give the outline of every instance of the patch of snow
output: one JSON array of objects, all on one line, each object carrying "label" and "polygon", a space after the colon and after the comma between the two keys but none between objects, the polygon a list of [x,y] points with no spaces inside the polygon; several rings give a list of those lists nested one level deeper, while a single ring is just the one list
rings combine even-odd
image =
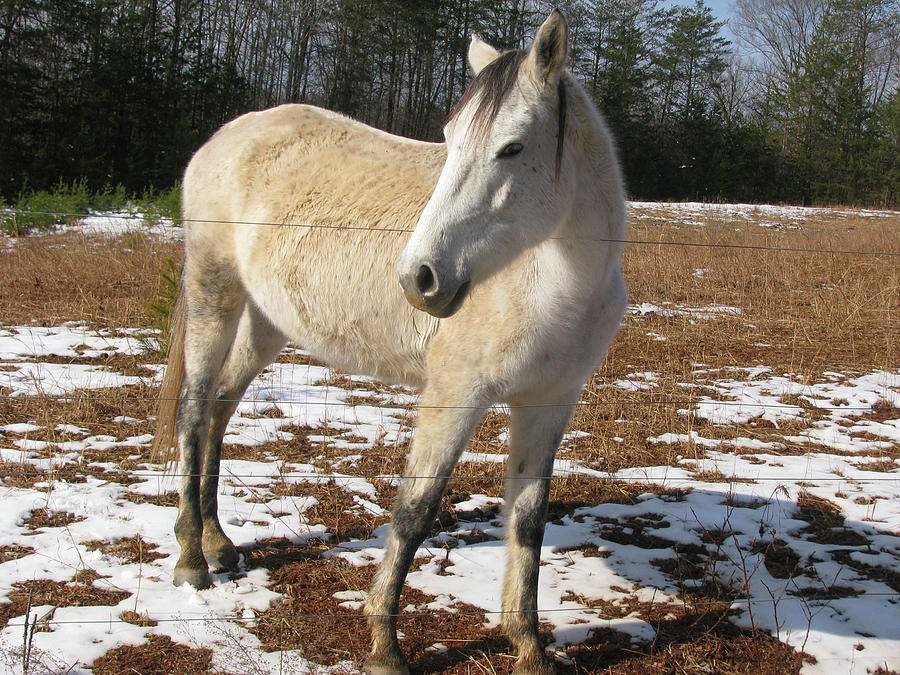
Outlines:
[{"label": "patch of snow", "polygon": [[[804,431],[769,442],[749,437],[710,438],[699,430],[650,437],[655,443],[689,443],[696,451],[675,466],[639,466],[611,474],[562,457],[554,462],[553,473],[577,480],[618,480],[648,483],[647,492],[632,501],[583,506],[547,525],[541,551],[540,616],[552,628],[553,648],[563,661],[565,646],[582,642],[596,629],[616,629],[640,645],[656,638],[654,626],[631,614],[606,620],[590,601],[623,605],[635,601],[681,604],[682,586],[663,571],[679,543],[716,553],[708,572],[722,583],[742,590],[733,602],[735,622],[765,630],[816,657],[817,664],[804,664],[803,673],[864,672],[884,665],[899,667],[900,637],[894,620],[896,595],[882,580],[850,570],[832,555],[840,548],[857,564],[896,570],[900,556],[900,465],[882,455],[900,442],[900,417],[868,414],[900,406],[900,372],[828,373],[813,383],[762,365],[715,369],[695,363],[690,385],[702,384],[704,395],[681,413],[726,426],[761,420],[777,425],[805,417],[814,408],[818,418]],[[157,467],[142,465],[129,487],[90,476],[83,484],[54,478],[30,487],[0,486],[6,517],[0,521],[0,546],[30,546],[35,552],[0,564],[0,603],[15,584],[38,578],[66,581],[86,566],[105,576],[96,584],[132,593],[115,606],[57,608],[48,622],[51,631],[34,633],[34,649],[53,654],[66,663],[89,663],[112,647],[143,642],[148,631],[196,646],[216,646],[226,639],[275,669],[279,658],[294,659],[292,670],[330,673],[294,652],[265,654],[243,623],[224,623],[221,616],[252,619],[281,597],[268,589],[268,572],[254,568],[238,579],[216,574],[213,587],[203,592],[170,584],[178,549],[172,530],[177,508],[124,500],[130,493],[151,496],[175,489],[175,480]],[[388,405],[347,405],[353,390],[326,384],[331,372],[324,368],[277,363],[253,382],[228,429],[227,442],[255,446],[275,438],[289,438],[288,426],[329,427],[318,441],[344,451],[344,462],[328,468],[304,463],[227,460],[222,463],[219,504],[222,527],[239,547],[282,536],[294,542],[329,538],[328,525],[311,519],[317,500],[302,487],[327,482],[352,493],[353,509],[383,517],[387,511],[375,501],[382,483],[348,473],[373,443],[403,443],[410,435],[404,424],[416,393],[392,394]],[[135,336],[110,337],[78,325],[49,328],[0,328],[0,350],[5,367],[0,382],[22,397],[93,386],[122,386],[136,381],[93,365],[43,363],[41,357],[129,352]],[[450,530],[425,541],[415,555],[421,561],[407,583],[434,596],[425,609],[459,610],[461,602],[483,609],[491,625],[500,623],[505,520],[497,518],[476,524],[485,539],[467,543]],[[147,445],[149,434],[125,438],[93,433],[59,420],[56,431],[84,438],[59,442],[42,440],[36,423],[7,423],[0,430],[24,438],[4,439],[0,459],[32,471],[83,461],[83,452]],[[803,494],[830,501],[844,518],[842,530],[862,538],[864,545],[826,546],[808,536],[796,500]],[[84,543],[138,535],[165,557],[141,564],[127,563]],[[327,553],[357,565],[373,565],[382,559],[389,526],[383,525],[364,541],[345,541]],[[777,537],[804,561],[806,571],[788,580],[772,574],[765,565],[764,548]],[[739,308],[640,305],[633,314],[736,316]],[[26,522],[36,508],[68,512],[83,520],[30,532]],[[502,499],[475,494],[454,506],[461,512],[497,507]],[[117,621],[126,608],[163,620],[155,627],[139,627]],[[9,650],[21,644],[23,617],[13,617],[0,636]],[[818,599],[816,593],[836,579],[858,597]],[[464,452],[462,463],[507,462],[508,454]],[[624,382],[651,387],[661,377],[655,372],[633,372]],[[358,609],[366,596],[361,590],[335,595],[346,608]],[[269,486],[280,480],[291,484],[293,496],[276,496]],[[787,442],[809,445],[804,455],[783,454]],[[662,543],[640,541],[642,528]],[[583,545],[592,544],[601,555],[584,555]],[[727,534],[710,544],[710,532]],[[134,420],[122,415],[113,420],[126,424]],[[719,483],[717,475],[738,479]]]}]

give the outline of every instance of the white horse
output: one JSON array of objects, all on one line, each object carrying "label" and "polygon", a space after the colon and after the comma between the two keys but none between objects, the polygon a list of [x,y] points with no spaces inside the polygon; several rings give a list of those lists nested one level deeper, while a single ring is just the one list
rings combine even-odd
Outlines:
[{"label": "white horse", "polygon": [[444,128],[446,144],[425,143],[393,136],[330,112],[304,105],[288,105],[242,116],[221,128],[193,157],[183,178],[186,257],[156,442],[167,450],[177,441],[184,478],[175,530],[181,550],[173,581],[208,587],[210,568],[236,568],[239,554],[218,523],[216,494],[222,438],[227,423],[248,384],[290,340],[337,368],[423,388],[419,421],[394,507],[386,550],[365,605],[373,640],[366,668],[371,673],[407,673],[395,633],[400,591],[415,552],[429,531],[448,479],[486,408],[500,401],[510,406],[510,442],[505,494],[507,558],[502,602],[504,630],[518,651],[515,673],[553,672],[538,640],[537,576],[553,459],[582,388],[612,341],[627,303],[620,265],[625,213],[622,182],[610,134],[587,94],[566,70],[567,26],[555,10],[540,28],[530,50],[502,53],[473,36],[468,57],[476,75]]}]

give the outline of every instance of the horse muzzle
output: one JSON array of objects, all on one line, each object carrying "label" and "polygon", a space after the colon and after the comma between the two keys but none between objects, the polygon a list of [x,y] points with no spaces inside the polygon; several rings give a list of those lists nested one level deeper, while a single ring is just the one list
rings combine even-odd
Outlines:
[{"label": "horse muzzle", "polygon": [[471,285],[468,279],[460,281],[448,274],[439,275],[434,265],[427,262],[405,263],[402,259],[398,266],[399,281],[408,302],[415,308],[439,318],[449,317],[461,307]]}]

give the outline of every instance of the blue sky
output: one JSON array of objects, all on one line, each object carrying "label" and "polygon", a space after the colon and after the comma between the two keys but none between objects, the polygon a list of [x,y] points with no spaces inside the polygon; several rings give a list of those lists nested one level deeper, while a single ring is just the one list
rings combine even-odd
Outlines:
[{"label": "blue sky", "polygon": [[730,17],[732,13],[732,0],[706,0],[706,4],[711,8],[713,12],[720,20],[724,20]]},{"label": "blue sky", "polygon": [[[705,4],[711,8],[715,16],[722,20],[727,19],[732,13],[733,0],[705,0]],[[686,4],[693,4],[693,0],[664,0],[661,4],[665,5]]]},{"label": "blue sky", "polygon": [[[726,21],[734,14],[734,0],[705,0],[705,4],[711,9],[714,16],[721,21]],[[664,0],[659,4],[662,6],[693,4],[693,0]],[[733,35],[726,26],[723,30],[724,37],[733,40]]]},{"label": "blue sky", "polygon": [[[710,7],[714,15],[721,21],[726,21],[734,14],[733,5],[733,0],[705,0],[706,5]],[[721,30],[725,37],[733,41],[733,34],[729,29],[728,24]]]}]

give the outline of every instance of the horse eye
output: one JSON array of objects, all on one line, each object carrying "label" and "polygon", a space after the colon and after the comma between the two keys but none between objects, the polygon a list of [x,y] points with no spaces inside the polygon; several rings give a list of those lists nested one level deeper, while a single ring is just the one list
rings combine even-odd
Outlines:
[{"label": "horse eye", "polygon": [[514,142],[507,145],[499,151],[496,158],[508,158],[513,157],[518,154],[523,150],[523,145],[520,143]]}]

